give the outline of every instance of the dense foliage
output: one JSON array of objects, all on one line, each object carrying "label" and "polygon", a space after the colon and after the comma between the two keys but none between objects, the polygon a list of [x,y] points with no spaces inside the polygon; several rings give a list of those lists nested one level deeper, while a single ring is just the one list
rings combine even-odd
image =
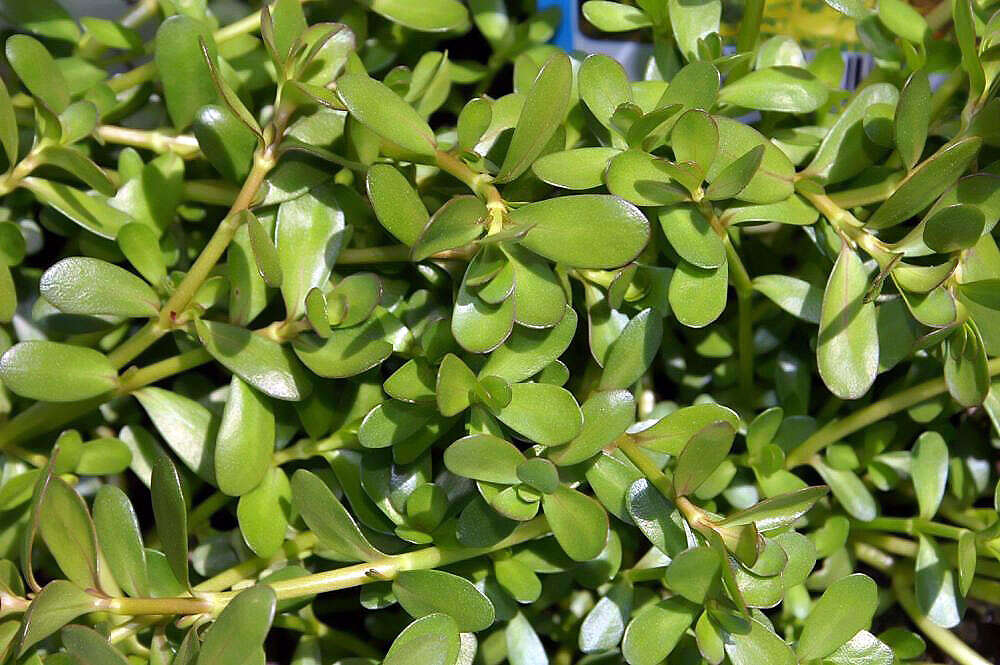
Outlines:
[{"label": "dense foliage", "polygon": [[1000,652],[996,638],[966,644],[952,630],[1000,603],[1000,527],[994,427],[1000,427],[1000,396],[990,386],[1000,367],[1000,251],[992,233],[1000,215],[1000,14],[996,0],[947,0],[923,16],[903,0],[829,0],[877,65],[857,90],[844,91],[841,47],[761,34],[768,21],[764,0],[587,1],[581,12],[598,29],[653,43],[644,81],[630,81],[621,65],[605,55],[568,54],[549,44],[558,15],[527,0],[278,0],[266,7],[188,0],[141,0],[121,21],[72,17],[53,0],[1,1],[16,30],[3,45],[10,74],[0,89],[0,450],[0,644],[5,662],[85,665],[460,664],[881,665],[931,659],[985,665]]}]

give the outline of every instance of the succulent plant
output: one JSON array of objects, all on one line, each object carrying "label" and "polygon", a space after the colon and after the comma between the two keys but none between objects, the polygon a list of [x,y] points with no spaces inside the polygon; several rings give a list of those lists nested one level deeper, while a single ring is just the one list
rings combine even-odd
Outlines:
[{"label": "succulent plant", "polygon": [[0,663],[95,665],[313,665],[571,665],[889,665],[925,659],[984,665],[997,655],[950,630],[1000,602],[1000,494],[995,453],[1000,422],[1000,254],[993,232],[1000,215],[1000,9],[995,0],[953,0],[922,14],[902,0],[828,1],[876,63],[859,88],[845,91],[841,46],[777,34],[764,0],[585,1],[581,14],[600,31],[633,33],[654,46],[642,81],[608,55],[567,53],[550,44],[559,11],[499,0],[276,0],[272,3],[141,0],[119,20],[72,16],[54,0],[4,0],[0,7],[15,28],[4,43],[9,71],[0,88]]}]

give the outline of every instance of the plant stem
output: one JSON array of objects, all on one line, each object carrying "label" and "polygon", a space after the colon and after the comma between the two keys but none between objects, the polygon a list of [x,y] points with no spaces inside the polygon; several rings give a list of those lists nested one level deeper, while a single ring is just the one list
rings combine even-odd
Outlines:
[{"label": "plant stem", "polygon": [[967,645],[952,632],[933,623],[919,610],[912,589],[913,575],[908,571],[899,571],[892,575],[892,588],[900,605],[923,634],[936,644],[960,665],[990,665],[988,660]]},{"label": "plant stem", "polygon": [[[342,250],[337,259],[337,265],[361,265],[377,263],[410,262],[410,247],[404,245],[391,245],[362,248],[350,248]],[[470,260],[475,251],[475,245],[470,245],[460,248],[439,252],[431,256],[430,259],[441,260],[457,260],[466,261]]]},{"label": "plant stem", "polygon": [[196,138],[190,135],[172,135],[150,130],[135,129],[110,125],[99,125],[93,133],[101,141],[151,150],[158,153],[173,152],[184,159],[196,158],[200,153],[200,147]]},{"label": "plant stem", "polygon": [[208,522],[212,515],[230,502],[234,498],[221,492],[216,491],[191,510],[188,519],[188,532],[193,532],[202,525]]},{"label": "plant stem", "polygon": [[675,497],[674,488],[671,481],[626,433],[617,440],[617,446],[639,470],[648,481],[669,500],[674,501]]},{"label": "plant stem", "polygon": [[183,198],[188,201],[226,207],[231,207],[240,189],[227,182],[219,180],[189,180],[184,182]]},{"label": "plant stem", "polygon": [[161,310],[159,321],[159,328],[170,329],[178,315],[183,311],[228,247],[240,225],[242,217],[237,214],[251,206],[264,179],[275,164],[271,155],[272,146],[255,154],[254,164],[245,182],[225,219],[220,224],[183,279]]},{"label": "plant stem", "polygon": [[495,210],[506,211],[506,206],[498,190],[492,183],[492,178],[488,174],[476,172],[458,158],[446,152],[437,151],[436,160],[438,167],[464,183],[480,198],[484,201],[491,212]]},{"label": "plant stem", "polygon": [[951,525],[943,524],[920,518],[877,517],[869,521],[852,520],[852,528],[861,530],[884,531],[903,533],[914,535],[921,533],[956,540],[961,536],[965,529]]},{"label": "plant stem", "polygon": [[738,313],[738,342],[740,386],[743,398],[752,405],[754,377],[754,368],[753,315],[752,308],[753,288],[752,281],[730,239],[727,233],[723,238],[728,260],[730,277],[737,295]]},{"label": "plant stem", "polygon": [[904,176],[902,171],[888,176],[879,183],[828,194],[828,198],[837,206],[845,209],[872,204],[885,200],[893,193]]},{"label": "plant stem", "polygon": [[[843,439],[855,432],[903,410],[946,392],[947,387],[943,378],[936,378],[919,384],[877,401],[841,419],[830,422],[809,437],[786,457],[786,468],[792,468],[807,464],[812,456],[827,446]],[[988,367],[990,376],[1000,374],[1000,357],[989,361]]]},{"label": "plant stem", "polygon": [[202,346],[149,365],[128,374],[121,383],[117,392],[121,395],[126,395],[134,391],[168,377],[199,366],[212,360],[212,356]]},{"label": "plant stem", "polygon": [[[548,534],[549,529],[544,517],[539,517],[520,525],[510,536],[490,547],[474,548],[449,548],[433,546],[398,555],[391,555],[379,560],[276,582],[271,584],[279,600],[291,599],[359,586],[367,583],[392,580],[402,571],[431,569],[508,548]],[[111,614],[132,616],[145,615],[187,615],[218,614],[239,591],[199,593],[197,597],[149,598],[119,598],[99,599],[98,608]],[[256,569],[256,562],[249,568]],[[200,584],[197,591],[203,591]]]},{"label": "plant stem", "polygon": [[348,249],[342,250],[337,259],[337,265],[351,265],[393,262],[408,262],[410,258],[410,248],[405,245],[388,246]]}]

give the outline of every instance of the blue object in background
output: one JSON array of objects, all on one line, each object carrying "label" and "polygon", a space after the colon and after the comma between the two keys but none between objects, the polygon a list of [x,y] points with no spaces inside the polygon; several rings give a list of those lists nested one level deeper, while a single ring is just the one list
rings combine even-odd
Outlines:
[{"label": "blue object in background", "polygon": [[[611,56],[621,63],[632,80],[643,80],[647,62],[652,54],[652,45],[641,41],[629,40],[619,41],[613,38],[593,39],[583,34],[579,29],[579,0],[536,0],[539,10],[557,6],[561,11],[561,19],[553,38],[549,41],[568,52],[577,51],[584,54],[593,53],[601,53]],[[845,61],[845,70],[842,87],[847,90],[853,90],[873,68],[874,62],[869,54],[857,52],[845,51],[841,54]],[[931,81],[935,88],[943,76],[934,76]],[[806,56],[809,60],[814,54],[807,50]]]},{"label": "blue object in background", "polygon": [[568,52],[574,49],[574,38],[576,18],[577,13],[575,0],[537,0],[537,5],[539,10],[543,10],[552,7],[558,7],[561,11],[561,20],[554,36],[550,41]]}]

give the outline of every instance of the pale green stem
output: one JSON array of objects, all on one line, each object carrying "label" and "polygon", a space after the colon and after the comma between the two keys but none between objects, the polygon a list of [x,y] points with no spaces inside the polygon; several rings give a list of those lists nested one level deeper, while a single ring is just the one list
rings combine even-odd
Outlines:
[{"label": "pale green stem", "polygon": [[[809,463],[812,457],[828,445],[842,440],[853,433],[903,410],[946,392],[947,387],[943,378],[935,378],[919,384],[877,401],[843,418],[826,424],[789,453],[785,464],[786,468],[792,468]],[[989,361],[988,367],[990,376],[1000,374],[1000,358],[995,358]]]},{"label": "pale green stem", "polygon": [[675,492],[671,481],[627,434],[620,437],[616,443],[618,449],[622,451],[652,485],[665,497],[672,501],[675,500]]},{"label": "pale green stem", "polygon": [[[391,555],[379,560],[271,583],[279,601],[354,587],[373,582],[393,580],[402,571],[431,569],[498,551],[547,535],[550,529],[543,516],[520,525],[512,534],[493,546],[478,548],[449,548],[433,546],[398,555]],[[195,597],[152,598],[95,598],[96,609],[118,615],[136,616],[141,615],[217,615],[239,592],[203,592],[200,584]]]},{"label": "pale green stem", "polygon": [[888,198],[896,189],[898,185],[905,175],[902,171],[890,175],[878,183],[828,194],[829,199],[838,207],[846,209],[880,202]]},{"label": "pale green stem", "polygon": [[196,138],[191,135],[173,135],[151,130],[145,130],[109,125],[100,125],[94,131],[95,136],[99,141],[146,149],[159,153],[172,152],[185,159],[197,157],[200,153],[200,147]]}]

